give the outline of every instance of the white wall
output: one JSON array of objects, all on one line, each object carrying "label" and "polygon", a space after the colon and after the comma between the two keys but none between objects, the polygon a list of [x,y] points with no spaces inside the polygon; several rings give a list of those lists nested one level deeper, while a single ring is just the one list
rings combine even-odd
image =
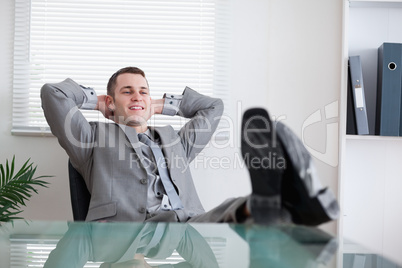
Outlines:
[{"label": "white wall", "polygon": [[[270,1],[269,25],[268,64],[268,95],[267,104],[272,114],[290,126],[303,140],[315,158],[317,167],[323,184],[329,186],[336,194],[338,190],[338,142],[339,120],[338,108],[341,83],[342,13],[342,1],[332,0],[320,0],[298,1]],[[334,231],[334,225],[330,224],[323,228]]]},{"label": "white wall", "polygon": [[[282,1],[270,0],[232,0],[233,8],[232,26],[235,32],[232,37],[232,67],[231,74],[232,118],[239,118],[245,109],[254,106],[262,106],[270,109],[272,115],[286,117],[285,122],[301,137],[304,122],[315,112],[324,110],[325,106],[339,100],[341,60],[341,34],[342,8],[341,1],[336,0]],[[10,158],[15,154],[19,165],[30,156],[34,163],[38,165],[37,175],[53,175],[49,189],[40,189],[39,194],[33,197],[22,215],[29,219],[54,220],[72,220],[67,177],[67,157],[54,138],[11,136],[12,90],[13,13],[13,0],[2,0],[0,4],[0,58],[0,80],[1,100],[0,111],[3,116],[0,132],[1,150],[0,160],[3,164],[5,158]],[[193,163],[193,175],[205,208],[210,209],[228,197],[248,194],[251,190],[247,171],[238,164],[234,163],[238,149],[238,137],[236,132],[233,147],[224,149],[207,148],[200,157],[207,161],[217,157],[233,160],[229,166],[220,169],[212,167],[205,169],[201,162]],[[328,185],[337,193],[337,148],[337,140],[331,141],[332,135],[337,138],[337,118],[311,124],[304,129],[304,139],[316,156],[319,173],[323,175],[323,184]],[[326,125],[329,121],[336,128],[327,130]],[[335,232],[333,223],[328,228]],[[236,126],[239,130],[239,121],[235,120]]]}]

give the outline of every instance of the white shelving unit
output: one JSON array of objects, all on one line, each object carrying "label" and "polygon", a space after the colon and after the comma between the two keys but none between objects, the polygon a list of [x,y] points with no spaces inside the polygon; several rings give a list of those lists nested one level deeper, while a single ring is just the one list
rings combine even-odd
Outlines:
[{"label": "white shelving unit", "polygon": [[[365,136],[351,135],[346,135],[346,129],[341,129],[340,150],[340,186],[341,192],[340,197],[343,215],[340,224],[340,233],[343,237],[364,245],[402,264],[402,210],[402,137],[389,137],[369,135]],[[377,85],[377,49],[384,42],[402,43],[402,1],[344,0],[344,15],[343,24],[344,28],[343,45],[343,76],[347,78],[347,60],[349,56],[360,55],[361,58],[370,132],[374,134],[376,89]],[[346,113],[347,79],[343,79],[341,99],[341,120],[346,120]],[[341,245],[341,249],[346,250],[347,246]],[[341,261],[337,267],[342,267]]]}]

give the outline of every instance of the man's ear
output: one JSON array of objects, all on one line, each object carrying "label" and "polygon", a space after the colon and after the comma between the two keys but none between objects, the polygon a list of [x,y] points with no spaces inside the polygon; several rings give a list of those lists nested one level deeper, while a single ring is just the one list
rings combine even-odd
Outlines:
[{"label": "man's ear", "polygon": [[105,98],[105,104],[108,110],[109,109],[110,111],[114,111],[115,110],[115,106],[113,97],[109,95],[108,94]]}]

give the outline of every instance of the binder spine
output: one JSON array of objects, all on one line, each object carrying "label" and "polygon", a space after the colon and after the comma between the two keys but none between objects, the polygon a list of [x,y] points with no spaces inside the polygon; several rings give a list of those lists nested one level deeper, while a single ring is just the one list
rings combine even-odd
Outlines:
[{"label": "binder spine", "polygon": [[385,43],[378,48],[378,74],[377,97],[376,126],[376,134],[384,136],[400,136],[402,132],[401,116],[402,94],[402,44],[392,43]]},{"label": "binder spine", "polygon": [[356,125],[357,134],[361,135],[365,135],[369,134],[369,130],[366,105],[364,87],[362,71],[360,56],[352,56],[349,58],[350,78],[350,88],[353,98],[353,107]]}]

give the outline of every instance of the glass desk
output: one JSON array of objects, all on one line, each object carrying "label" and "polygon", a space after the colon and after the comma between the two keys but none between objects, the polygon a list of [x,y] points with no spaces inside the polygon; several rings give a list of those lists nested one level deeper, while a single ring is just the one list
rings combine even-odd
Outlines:
[{"label": "glass desk", "polygon": [[[17,221],[12,224],[3,224],[0,228],[0,259],[1,267],[38,267],[67,268],[82,267],[120,268],[159,267],[195,267],[199,268],[228,267],[283,267],[296,268],[329,267],[342,267],[342,264],[337,266],[338,242],[336,238],[318,229],[300,226],[271,226],[193,223],[189,224],[171,223],[118,223],[48,222],[33,222]],[[400,267],[376,254],[343,254],[343,267],[359,268],[384,267],[382,268]]]}]

